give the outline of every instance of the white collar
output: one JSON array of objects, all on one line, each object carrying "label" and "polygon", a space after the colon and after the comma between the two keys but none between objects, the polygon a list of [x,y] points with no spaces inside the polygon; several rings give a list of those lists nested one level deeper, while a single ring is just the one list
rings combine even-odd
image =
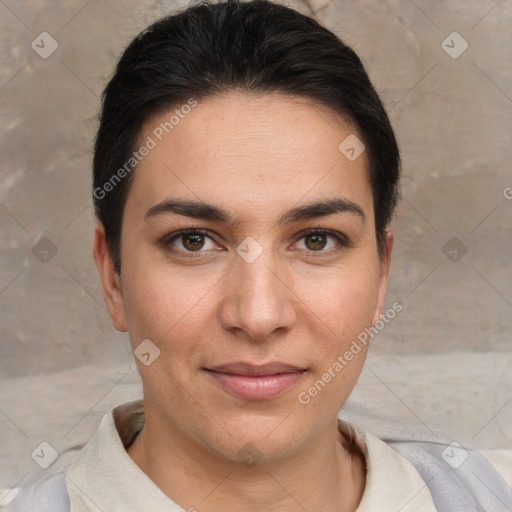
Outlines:
[{"label": "white collar", "polygon": [[[144,423],[143,400],[136,400],[115,407],[104,416],[97,431],[67,471],[67,485],[72,512],[129,512],[133,511],[158,512],[184,512],[182,508],[165,495],[135,463],[124,449],[131,443]],[[339,429],[352,436],[365,455],[367,468],[366,486],[361,503],[356,512],[437,512],[428,487],[415,468],[408,460],[373,434],[338,418]]]}]

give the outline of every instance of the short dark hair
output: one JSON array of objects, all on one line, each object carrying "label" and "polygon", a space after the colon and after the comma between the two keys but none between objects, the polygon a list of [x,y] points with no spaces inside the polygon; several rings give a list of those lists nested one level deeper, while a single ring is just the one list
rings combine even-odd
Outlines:
[{"label": "short dark hair", "polygon": [[355,126],[366,147],[375,214],[376,235],[379,254],[384,254],[386,228],[392,218],[399,195],[400,156],[394,134],[386,112],[358,56],[333,33],[313,19],[290,8],[264,0],[239,1],[233,0],[212,4],[210,0],[202,0],[180,12],[158,20],[137,36],[125,50],[118,63],[114,74],[103,93],[100,123],[95,142],[93,165],[93,199],[97,218],[104,226],[108,245],[117,273],[121,272],[120,243],[123,211],[136,163],[133,155],[143,125],[150,117],[175,107],[219,93],[234,91],[261,93],[277,92],[308,99],[330,108]]}]

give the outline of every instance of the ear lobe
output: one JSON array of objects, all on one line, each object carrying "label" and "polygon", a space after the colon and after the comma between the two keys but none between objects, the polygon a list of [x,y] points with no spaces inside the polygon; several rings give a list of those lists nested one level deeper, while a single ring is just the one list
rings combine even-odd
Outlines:
[{"label": "ear lobe", "polygon": [[394,241],[394,237],[391,229],[386,229],[386,238],[384,250],[384,253],[381,258],[380,263],[380,268],[379,287],[377,303],[372,324],[373,326],[380,319],[384,311],[387,289],[387,285],[391,262],[391,257]]},{"label": "ear lobe", "polygon": [[123,297],[122,293],[120,277],[115,270],[108,246],[103,225],[100,222],[95,229],[93,247],[93,254],[100,277],[102,286],[104,300],[115,328],[119,331],[127,332]]}]

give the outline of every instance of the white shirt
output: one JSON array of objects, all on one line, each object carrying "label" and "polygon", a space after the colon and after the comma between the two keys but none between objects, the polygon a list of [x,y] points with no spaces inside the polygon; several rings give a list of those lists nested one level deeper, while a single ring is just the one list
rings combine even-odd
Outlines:
[{"label": "white shirt", "polygon": [[[184,512],[182,508],[177,505],[158,488],[133,461],[127,453],[116,428],[115,417],[122,427],[122,436],[130,443],[135,434],[142,425],[142,401],[131,402],[131,420],[129,410],[125,409],[122,414],[112,411],[104,417],[97,432],[88,445],[69,469],[67,486],[69,492],[72,512],[97,512],[101,511],[118,512],[142,511],[147,512]],[[399,511],[432,512],[436,511],[427,487],[413,465],[397,452],[369,433],[351,426],[356,436],[356,441],[365,454],[367,467],[367,478],[365,492],[357,512],[395,512]],[[201,510],[200,504],[191,499],[191,507]],[[347,430],[347,426],[342,420],[338,420],[341,429]],[[125,421],[119,421],[124,417]]]},{"label": "white shirt", "polygon": [[[47,490],[31,500],[38,502],[32,510],[33,503],[29,500],[16,508],[16,498],[12,509],[8,506],[6,510],[16,512],[21,509],[25,512],[47,510],[54,512],[152,512],[181,512],[185,510],[164,494],[134,462],[124,448],[130,445],[144,423],[143,401],[137,400],[117,406],[104,416],[97,431],[68,469],[66,476],[60,472],[47,479]],[[369,432],[342,420],[338,420],[339,429],[353,437],[365,456],[367,469],[365,490],[357,512],[437,512],[429,487],[412,463],[395,449]],[[512,451],[502,450],[499,456],[511,472],[505,478],[512,480]],[[201,504],[192,497],[188,511],[201,510]],[[53,492],[56,505],[45,508],[42,502],[51,503]],[[491,512],[498,512],[493,508],[485,509]],[[66,504],[69,495],[70,507]],[[512,487],[512,481],[507,484]]]}]

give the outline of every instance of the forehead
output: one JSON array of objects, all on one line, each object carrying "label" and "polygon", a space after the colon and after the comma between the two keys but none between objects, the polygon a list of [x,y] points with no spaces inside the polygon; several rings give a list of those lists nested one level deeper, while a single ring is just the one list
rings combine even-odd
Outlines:
[{"label": "forehead", "polygon": [[280,94],[254,94],[235,92],[209,97],[196,103],[196,107],[183,109],[178,105],[149,119],[144,125],[139,136],[138,147],[150,141],[152,148],[137,166],[127,203],[150,206],[164,200],[170,195],[177,195],[245,209],[249,213],[269,211],[278,208],[278,204],[329,195],[346,197],[372,209],[372,201],[365,152],[352,162],[338,148],[347,137],[357,135],[357,131],[331,109],[307,99]]}]

